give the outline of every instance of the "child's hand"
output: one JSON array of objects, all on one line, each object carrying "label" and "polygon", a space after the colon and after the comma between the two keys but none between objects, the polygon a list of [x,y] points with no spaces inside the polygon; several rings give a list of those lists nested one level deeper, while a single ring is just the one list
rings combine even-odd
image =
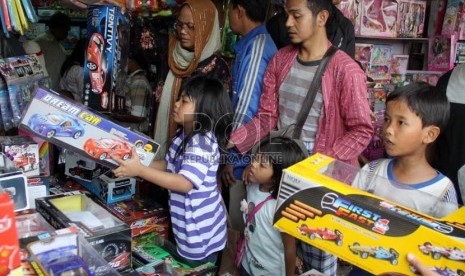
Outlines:
[{"label": "child's hand", "polygon": [[141,164],[140,159],[136,151],[135,147],[133,147],[132,150],[132,157],[129,159],[125,161],[117,157],[111,157],[113,160],[119,164],[119,167],[114,170],[113,171],[116,177],[131,177],[138,176],[140,175],[140,171],[143,165]]},{"label": "child's hand", "polygon": [[248,165],[244,170],[243,172],[242,179],[243,184],[245,185],[249,184],[249,179],[248,181],[249,176],[250,168],[251,170],[251,165]]}]

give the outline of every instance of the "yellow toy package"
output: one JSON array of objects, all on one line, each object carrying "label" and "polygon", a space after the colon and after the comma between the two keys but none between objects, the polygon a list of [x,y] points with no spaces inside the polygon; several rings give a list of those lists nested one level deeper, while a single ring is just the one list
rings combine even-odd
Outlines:
[{"label": "yellow toy package", "polygon": [[[465,207],[458,208],[457,205],[426,198],[421,201],[415,199],[420,196],[426,196],[413,189],[399,192],[398,187],[381,185],[386,190],[382,193],[376,192],[377,196],[349,185],[359,178],[364,178],[363,171],[321,154],[316,154],[284,170],[282,178],[273,222],[275,227],[305,242],[332,254],[374,274],[415,275],[415,271],[408,263],[406,257],[407,253],[414,253],[422,262],[440,275],[465,275]],[[429,205],[429,209],[407,203],[407,198]],[[428,210],[424,214],[413,210]]]}]

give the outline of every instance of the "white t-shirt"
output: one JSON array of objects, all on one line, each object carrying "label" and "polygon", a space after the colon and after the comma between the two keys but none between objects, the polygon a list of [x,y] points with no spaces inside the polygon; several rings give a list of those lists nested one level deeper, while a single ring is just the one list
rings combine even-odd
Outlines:
[{"label": "white t-shirt", "polygon": [[83,90],[84,78],[84,68],[78,65],[73,65],[66,71],[60,81],[59,86],[59,90],[65,90],[71,92],[73,96],[75,101],[82,103]]},{"label": "white t-shirt", "polygon": [[[276,203],[276,199],[271,199],[266,202],[254,216],[245,229],[244,234],[246,246],[242,260],[242,265],[250,275],[258,276],[261,275],[277,275],[281,276],[285,274],[284,247],[279,229],[274,228],[272,222]],[[270,193],[259,191],[259,184],[247,184],[247,199],[250,213],[256,205],[257,205],[268,197]],[[244,222],[246,216],[244,214]]]}]

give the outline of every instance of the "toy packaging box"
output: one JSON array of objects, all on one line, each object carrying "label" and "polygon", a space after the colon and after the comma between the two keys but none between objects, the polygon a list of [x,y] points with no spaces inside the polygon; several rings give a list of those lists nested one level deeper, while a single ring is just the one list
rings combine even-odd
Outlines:
[{"label": "toy packaging box", "polygon": [[52,169],[52,165],[53,147],[50,146],[48,142],[41,138],[29,132],[19,129],[18,134],[22,136],[29,136],[32,140],[38,144],[39,150],[39,171],[40,175],[44,175],[48,176],[51,175]]},{"label": "toy packaging box", "polygon": [[91,181],[100,175],[104,172],[104,168],[93,160],[82,156],[68,150],[65,153],[65,174],[74,178],[83,180],[87,181]]},{"label": "toy packaging box", "polygon": [[431,36],[429,39],[428,54],[428,71],[448,71],[454,67],[455,51],[456,38],[455,35],[450,36],[439,35],[435,36]]},{"label": "toy packaging box", "polygon": [[458,42],[456,43],[455,58],[455,63],[465,63],[465,42]]},{"label": "toy packaging box", "polygon": [[[278,229],[349,262],[376,275],[398,274],[414,275],[406,259],[407,253],[415,253],[424,264],[432,269],[439,268],[456,272],[464,267],[465,253],[465,206],[457,209],[457,205],[430,200],[434,197],[426,198],[417,209],[427,212],[431,215],[422,214],[404,206],[412,204],[412,199],[419,195],[420,191],[413,189],[408,190],[391,185],[379,185],[377,176],[371,183],[376,183],[378,187],[387,187],[382,197],[351,187],[351,183],[364,178],[363,172],[342,162],[320,154],[316,154],[284,170],[281,182],[273,223]],[[393,199],[403,204],[393,203]],[[395,187],[398,192],[392,192]]]},{"label": "toy packaging box", "polygon": [[371,57],[373,50],[374,44],[356,43],[355,46],[355,60],[359,61],[361,65],[364,72],[367,73],[369,70],[371,63]]},{"label": "toy packaging box", "polygon": [[103,174],[91,181],[85,181],[80,179],[76,179],[76,181],[83,186],[100,200],[106,204],[110,204],[121,201],[129,199],[135,194],[136,188],[136,179],[129,177],[120,178],[110,177],[105,174]]},{"label": "toy packaging box", "polygon": [[362,0],[342,0],[337,6],[341,11],[347,19],[348,18],[353,23],[355,30],[355,35],[360,35],[360,18],[362,6],[361,5]]},{"label": "toy packaging box", "polygon": [[390,37],[396,37],[397,33],[396,29],[397,17],[397,9],[398,5],[397,1],[391,0],[361,0],[363,4],[362,3],[362,8],[361,25],[360,34],[363,36]]},{"label": "toy packaging box", "polygon": [[168,210],[165,209],[156,202],[144,200],[139,198],[133,197],[132,199],[119,202],[114,204],[104,205],[104,207],[114,215],[127,224],[131,229],[133,237],[146,234],[151,232],[155,232],[159,235],[167,239],[168,239],[169,227],[170,220]]},{"label": "toy packaging box", "polygon": [[84,104],[97,111],[114,112],[115,108],[116,91],[120,91],[121,86],[125,82],[118,80],[124,76],[127,64],[127,56],[129,37],[129,25],[128,20],[122,12],[120,7],[109,5],[92,5],[88,7],[87,28],[87,44],[84,67],[84,95],[83,100]]},{"label": "toy packaging box", "polygon": [[72,226],[76,226],[94,248],[112,267],[120,272],[131,270],[131,231],[129,227],[98,204],[88,195],[78,192],[68,192],[68,193],[36,199],[36,210],[56,229]]},{"label": "toy packaging box", "polygon": [[39,169],[39,147],[37,143],[33,141],[30,137],[26,136],[1,136],[0,138],[1,150],[5,156],[12,160],[16,167],[22,170],[26,176],[38,176],[40,172]]},{"label": "toy packaging box", "polygon": [[404,0],[400,0],[398,4],[397,27],[397,37],[411,37],[413,38],[422,37],[424,29],[424,24],[426,12],[426,1],[418,1]]},{"label": "toy packaging box", "polygon": [[444,16],[441,34],[445,36],[449,36],[449,37],[454,34],[454,32],[458,29],[456,28],[457,22],[457,18],[459,14],[459,3],[463,1],[459,0],[447,0],[447,4]]},{"label": "toy packaging box", "polygon": [[407,70],[408,65],[409,55],[394,55],[392,56],[391,65],[391,74],[405,74]]},{"label": "toy packaging box", "polygon": [[6,193],[0,186],[0,215],[1,213],[0,222],[0,275],[22,275],[22,270],[20,264],[20,254],[18,236],[16,228],[15,220],[14,205],[8,193]]},{"label": "toy packaging box", "polygon": [[20,128],[38,135],[51,143],[55,144],[92,159],[101,164],[110,168],[117,168],[117,163],[110,158],[113,157],[118,157],[124,160],[132,157],[132,147],[135,147],[142,164],[148,166],[154,157],[159,146],[156,142],[144,135],[122,127],[98,114],[91,111],[85,106],[81,104],[61,97],[56,93],[39,88],[36,92],[21,120]]},{"label": "toy packaging box", "polygon": [[35,209],[35,199],[38,198],[44,197],[49,195],[50,176],[39,176],[37,177],[31,177],[27,178],[28,201],[29,207],[29,208],[34,209]]},{"label": "toy packaging box", "polygon": [[15,211],[20,211],[29,208],[28,197],[28,191],[27,179],[23,172],[15,166],[15,165],[9,158],[4,155],[4,153],[0,153],[0,188],[2,188],[2,192],[9,196],[9,197],[13,202]]},{"label": "toy packaging box", "polygon": [[387,45],[374,45],[372,51],[371,55],[370,66],[368,70],[368,76],[375,80],[386,80],[390,79],[390,72],[392,51],[392,47]]}]

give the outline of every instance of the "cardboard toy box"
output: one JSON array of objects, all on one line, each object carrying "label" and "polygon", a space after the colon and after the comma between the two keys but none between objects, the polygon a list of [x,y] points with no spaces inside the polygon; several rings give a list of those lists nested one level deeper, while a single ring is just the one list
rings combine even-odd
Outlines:
[{"label": "cardboard toy box", "polygon": [[104,169],[92,159],[86,158],[80,155],[67,150],[65,153],[65,174],[74,178],[83,180],[87,181],[91,181],[98,176],[103,173]]},{"label": "cardboard toy box", "polygon": [[128,225],[131,229],[133,237],[146,234],[151,232],[155,232],[159,235],[167,239],[168,239],[170,217],[169,219],[169,212],[157,203],[137,198],[123,201],[114,204],[103,206],[108,210]]},{"label": "cardboard toy box", "polygon": [[121,221],[95,202],[91,197],[80,192],[70,192],[68,193],[41,198],[36,200],[36,209],[51,225],[57,229],[73,226],[77,226],[84,235],[89,243],[97,250],[112,267],[120,272],[131,270],[131,233],[130,228]]},{"label": "cardboard toy box", "polygon": [[125,73],[127,65],[127,57],[129,37],[129,25],[128,20],[121,11],[120,7],[109,5],[93,5],[88,7],[87,30],[87,45],[84,65],[84,104],[98,111],[117,112],[116,96],[116,91],[121,91],[120,85],[125,83],[119,80]]},{"label": "cardboard toy box", "polygon": [[22,275],[21,271],[22,271],[20,264],[20,254],[18,238],[15,222],[14,205],[8,194],[3,191],[0,186],[0,215],[1,213],[0,222],[0,275]]},{"label": "cardboard toy box", "polygon": [[56,93],[39,88],[36,92],[21,120],[20,128],[35,133],[50,142],[66,148],[74,152],[92,159],[105,166],[112,168],[117,167],[117,163],[110,158],[113,157],[118,157],[124,160],[132,157],[132,147],[135,147],[138,154],[141,160],[142,164],[148,166],[154,157],[159,146],[158,144],[146,136],[122,127],[96,113],[89,110],[86,106],[61,97]]},{"label": "cardboard toy box", "polygon": [[0,153],[0,188],[2,188],[3,192],[8,195],[14,204],[14,210],[17,211],[23,210],[29,208],[28,195],[28,190],[27,179],[23,172],[18,168],[15,165],[9,158],[4,155],[4,153]]},{"label": "cardboard toy box", "polygon": [[[344,163],[320,154],[316,154],[286,169],[282,178],[273,222],[275,227],[323,250],[331,253],[376,275],[398,273],[414,275],[406,259],[407,252],[416,254],[423,263],[433,269],[449,270],[459,274],[459,270],[464,270],[465,252],[465,207],[462,207],[448,215],[438,219],[420,213],[364,191],[356,189],[345,183],[351,183],[357,174],[358,170]],[[394,193],[393,198],[400,197]]]},{"label": "cardboard toy box", "polygon": [[26,176],[38,176],[40,172],[39,171],[39,148],[37,143],[33,141],[30,137],[26,136],[1,136],[0,138],[1,150],[9,159],[13,161],[17,168],[19,168],[23,171]]},{"label": "cardboard toy box", "polygon": [[129,199],[135,194],[136,188],[136,179],[131,177],[117,178],[111,178],[107,175],[103,174],[91,181],[85,181],[80,179],[76,179],[76,181],[87,189],[101,201],[106,204],[110,204]]}]

